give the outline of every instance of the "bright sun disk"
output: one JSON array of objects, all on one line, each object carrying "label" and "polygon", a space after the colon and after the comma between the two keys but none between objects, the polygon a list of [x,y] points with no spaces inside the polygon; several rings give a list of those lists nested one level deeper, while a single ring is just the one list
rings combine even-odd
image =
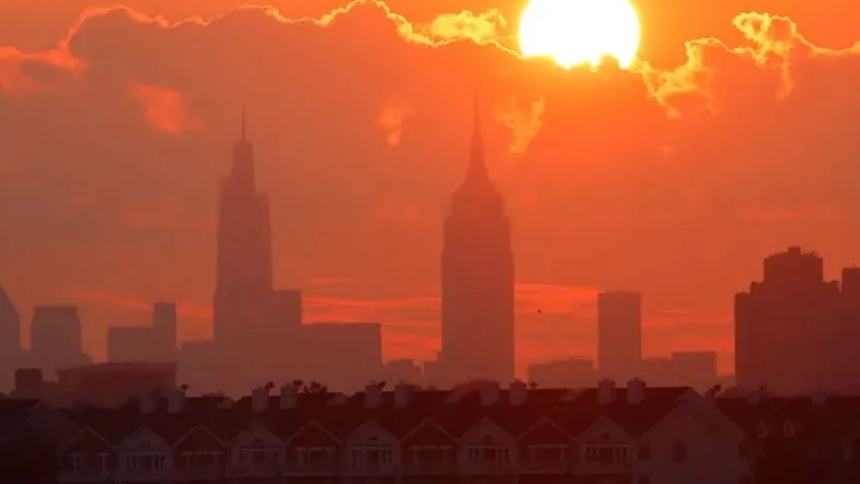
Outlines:
[{"label": "bright sun disk", "polygon": [[637,12],[628,0],[531,0],[522,15],[519,27],[519,41],[522,54],[527,57],[551,57],[564,68],[587,64],[597,66],[605,55],[616,59],[622,68],[627,68],[636,57],[640,40],[640,26]]}]

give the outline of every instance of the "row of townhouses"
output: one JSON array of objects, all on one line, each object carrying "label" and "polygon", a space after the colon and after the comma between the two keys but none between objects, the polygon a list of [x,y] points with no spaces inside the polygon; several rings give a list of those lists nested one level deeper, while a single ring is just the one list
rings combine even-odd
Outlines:
[{"label": "row of townhouses", "polygon": [[860,451],[860,399],[846,397],[777,399],[761,395],[745,398],[713,398],[686,388],[650,388],[637,379],[620,388],[607,380],[590,389],[530,389],[518,381],[505,390],[489,381],[448,391],[420,390],[402,384],[387,392],[375,384],[354,395],[301,392],[290,384],[274,396],[266,386],[237,401],[221,396],[187,397],[181,389],[165,397],[144,396],[116,409],[83,407],[56,409],[42,403],[17,400],[0,400],[0,482],[117,483],[121,482],[270,483],[386,482],[597,483],[654,484],[731,484],[760,482],[785,484],[858,483],[854,450]]}]

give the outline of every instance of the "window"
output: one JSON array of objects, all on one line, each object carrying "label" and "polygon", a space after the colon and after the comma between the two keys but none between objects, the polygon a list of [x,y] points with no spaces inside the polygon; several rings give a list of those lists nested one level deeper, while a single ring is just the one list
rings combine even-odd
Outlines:
[{"label": "window", "polygon": [[637,484],[650,484],[650,477],[647,475],[639,475],[637,479]]},{"label": "window", "polygon": [[394,461],[394,450],[392,446],[372,444],[365,446],[354,447],[350,450],[351,462],[353,467],[371,470],[390,467]]},{"label": "window", "polygon": [[[640,443],[637,452],[637,456],[639,461],[650,461],[651,457],[651,451],[649,443]],[[639,476],[642,477],[648,477],[646,476]]]},{"label": "window", "polygon": [[756,436],[760,439],[767,437],[768,433],[768,428],[767,424],[763,422],[759,422],[756,427]]},{"label": "window", "polygon": [[606,465],[621,463],[627,461],[627,446],[618,444],[589,444],[585,446],[585,462],[594,463],[598,463]]},{"label": "window", "polygon": [[783,433],[784,437],[790,438],[795,436],[796,430],[794,425],[790,422],[786,422],[783,426]]},{"label": "window", "polygon": [[673,445],[673,462],[683,462],[687,461],[688,457],[688,447],[686,443],[678,442]]},{"label": "window", "polygon": [[468,448],[467,455],[470,462],[481,465],[494,465],[505,464],[510,461],[510,446],[496,443],[490,439],[485,438],[480,443],[472,445]]},{"label": "window", "polygon": [[411,462],[417,466],[432,468],[446,465],[450,460],[449,455],[451,451],[451,446],[438,446],[433,445],[429,446],[414,446],[410,448]]},{"label": "window", "polygon": [[109,462],[110,454],[106,453],[99,453],[97,456],[97,464],[99,472],[107,472],[109,469]]},{"label": "window", "polygon": [[70,462],[70,466],[71,470],[75,471],[79,471],[84,470],[84,462],[83,455],[77,452],[69,455]]},{"label": "window", "polygon": [[291,450],[289,454],[290,462],[294,464],[309,466],[325,466],[330,465],[333,460],[334,452],[334,448],[330,447],[296,447]]},{"label": "window", "polygon": [[274,448],[256,447],[258,448],[246,448],[240,449],[238,456],[239,458],[239,462],[243,464],[249,464],[253,466],[270,467],[278,462],[279,450]]},{"label": "window", "polygon": [[221,451],[183,451],[180,456],[180,464],[189,470],[196,469],[208,469],[219,466]]}]

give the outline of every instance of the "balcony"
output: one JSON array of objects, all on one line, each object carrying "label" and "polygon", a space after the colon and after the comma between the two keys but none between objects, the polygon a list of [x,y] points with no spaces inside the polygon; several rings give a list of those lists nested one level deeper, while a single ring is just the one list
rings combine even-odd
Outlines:
[{"label": "balcony", "polygon": [[476,474],[491,475],[496,474],[500,475],[513,473],[517,468],[511,461],[511,448],[505,445],[485,444],[473,446],[467,449],[465,458],[460,464],[459,471],[464,474]]},{"label": "balcony", "polygon": [[379,446],[369,446],[367,447],[355,447],[350,449],[346,455],[349,456],[349,460],[345,462],[342,471],[342,475],[390,475],[395,474],[397,470],[395,450],[391,447]]},{"label": "balcony", "polygon": [[634,467],[632,453],[628,451],[628,445],[621,443],[600,443],[598,444],[587,444],[582,447],[583,452],[579,456],[581,457],[573,463],[573,473],[600,474],[627,473],[632,471]]}]

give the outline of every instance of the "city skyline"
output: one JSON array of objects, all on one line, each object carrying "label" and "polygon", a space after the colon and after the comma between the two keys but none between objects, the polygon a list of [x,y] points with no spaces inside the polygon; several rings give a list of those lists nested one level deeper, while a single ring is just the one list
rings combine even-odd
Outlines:
[{"label": "city skyline", "polygon": [[[213,201],[237,130],[237,110],[247,104],[250,130],[259,149],[261,187],[271,198],[275,286],[304,289],[308,320],[381,320],[387,327],[386,357],[434,358],[438,345],[439,232],[450,194],[461,180],[472,116],[468,101],[477,76],[482,84],[488,168],[504,196],[513,222],[520,372],[527,362],[579,354],[594,357],[596,293],[607,288],[629,288],[643,292],[644,354],[661,356],[675,349],[718,349],[724,372],[732,361],[732,295],[759,277],[761,257],[793,244],[816,249],[826,256],[825,278],[858,260],[853,154],[858,147],[841,119],[851,119],[856,101],[834,97],[853,81],[853,52],[835,53],[824,62],[796,37],[788,92],[782,73],[704,41],[702,61],[720,73],[710,84],[689,88],[685,97],[657,81],[688,61],[684,41],[715,36],[729,46],[762,47],[758,43],[794,28],[816,46],[836,49],[855,40],[850,15],[825,29],[812,8],[759,1],[757,11],[787,14],[789,20],[745,15],[731,1],[716,8],[720,17],[695,13],[683,1],[672,13],[639,4],[643,38],[639,56],[659,71],[650,77],[641,66],[603,75],[561,68],[467,40],[435,50],[398,36],[396,21],[425,26],[438,17],[435,36],[466,36],[446,14],[466,8],[479,17],[491,4],[478,2],[421,7],[395,1],[389,6],[406,20],[395,20],[372,1],[335,17],[328,28],[286,23],[257,9],[227,12],[227,3],[203,7],[131,6],[141,11],[92,12],[72,32],[65,56],[27,58],[20,75],[3,76],[0,104],[8,128],[3,136],[3,191],[13,202],[1,209],[8,249],[0,257],[4,288],[16,304],[27,329],[33,305],[79,303],[86,350],[98,359],[104,357],[107,326],[145,321],[151,301],[177,301],[182,339],[208,336],[215,250]],[[0,42],[32,53],[50,50],[81,10],[24,16],[31,37],[18,27],[4,30]],[[469,36],[487,32],[504,42],[514,30],[519,11],[500,1],[507,27],[489,13]],[[141,22],[162,13],[171,20],[225,13],[225,17],[201,28]],[[285,18],[320,17],[336,4],[282,6]],[[218,54],[218,62],[188,53],[187,44]],[[317,59],[313,50],[291,50],[294,45],[324,45],[326,54]],[[767,30],[754,41],[737,29],[757,27]],[[715,113],[701,111],[706,94],[713,94]],[[528,129],[541,126],[527,147]],[[135,32],[137,44],[116,31]],[[845,76],[823,75],[844,68]]]}]

